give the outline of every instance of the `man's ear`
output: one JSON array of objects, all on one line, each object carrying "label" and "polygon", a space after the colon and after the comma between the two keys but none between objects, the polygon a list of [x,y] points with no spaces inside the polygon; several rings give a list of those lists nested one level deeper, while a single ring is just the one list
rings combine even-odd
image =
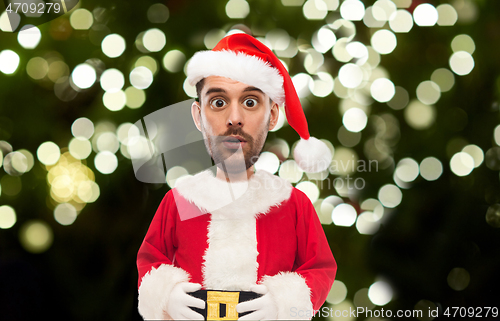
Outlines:
[{"label": "man's ear", "polygon": [[192,104],[191,108],[191,112],[194,123],[198,130],[201,131],[201,107],[199,102],[195,101]]},{"label": "man's ear", "polygon": [[271,105],[270,117],[269,126],[268,130],[273,130],[276,125],[278,121],[279,115],[279,108],[278,104],[273,101]]}]

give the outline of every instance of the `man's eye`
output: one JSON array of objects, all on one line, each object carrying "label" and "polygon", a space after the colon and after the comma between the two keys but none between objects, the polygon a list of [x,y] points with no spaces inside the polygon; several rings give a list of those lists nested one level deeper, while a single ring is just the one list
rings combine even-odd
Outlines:
[{"label": "man's eye", "polygon": [[244,101],[244,105],[247,107],[255,107],[257,104],[258,103],[257,100],[253,99],[247,99]]},{"label": "man's eye", "polygon": [[222,99],[216,99],[212,101],[211,104],[213,107],[220,108],[224,107],[226,104],[226,102]]}]

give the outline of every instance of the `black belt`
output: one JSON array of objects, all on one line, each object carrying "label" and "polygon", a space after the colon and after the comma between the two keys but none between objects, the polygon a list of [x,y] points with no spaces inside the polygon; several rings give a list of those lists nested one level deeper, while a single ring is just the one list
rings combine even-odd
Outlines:
[{"label": "black belt", "polygon": [[237,313],[236,306],[238,303],[255,299],[263,295],[249,291],[227,291],[205,290],[199,290],[188,294],[201,299],[207,303],[205,309],[200,309],[191,307],[191,309],[203,315],[206,320],[236,320],[240,317],[253,312],[249,311],[244,313]]}]

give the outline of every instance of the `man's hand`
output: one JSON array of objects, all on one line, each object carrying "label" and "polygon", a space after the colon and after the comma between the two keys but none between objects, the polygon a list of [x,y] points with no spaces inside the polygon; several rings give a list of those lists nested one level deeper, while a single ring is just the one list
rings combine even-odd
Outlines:
[{"label": "man's hand", "polygon": [[250,290],[256,293],[263,294],[262,296],[253,300],[248,301],[239,303],[236,307],[238,313],[242,313],[250,311],[255,311],[237,319],[240,320],[276,320],[278,313],[278,307],[269,293],[267,287],[262,284],[258,285],[255,285],[250,288]]},{"label": "man's hand", "polygon": [[170,295],[167,305],[167,312],[173,320],[204,320],[204,316],[189,308],[192,307],[203,309],[205,308],[205,302],[186,293],[193,292],[201,289],[201,285],[197,283],[181,282],[174,286]]}]

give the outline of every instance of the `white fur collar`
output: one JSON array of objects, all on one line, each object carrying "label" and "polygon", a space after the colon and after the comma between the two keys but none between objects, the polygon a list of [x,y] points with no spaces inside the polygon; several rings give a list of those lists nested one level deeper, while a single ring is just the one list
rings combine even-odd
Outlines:
[{"label": "white fur collar", "polygon": [[255,217],[259,214],[266,214],[272,206],[277,206],[289,198],[292,190],[292,186],[288,181],[263,170],[258,171],[247,181],[230,183],[216,178],[210,170],[206,170],[193,176],[187,177],[179,181],[175,188],[185,199],[198,207],[202,213],[211,213],[214,218],[224,219],[225,218],[236,218]]}]

